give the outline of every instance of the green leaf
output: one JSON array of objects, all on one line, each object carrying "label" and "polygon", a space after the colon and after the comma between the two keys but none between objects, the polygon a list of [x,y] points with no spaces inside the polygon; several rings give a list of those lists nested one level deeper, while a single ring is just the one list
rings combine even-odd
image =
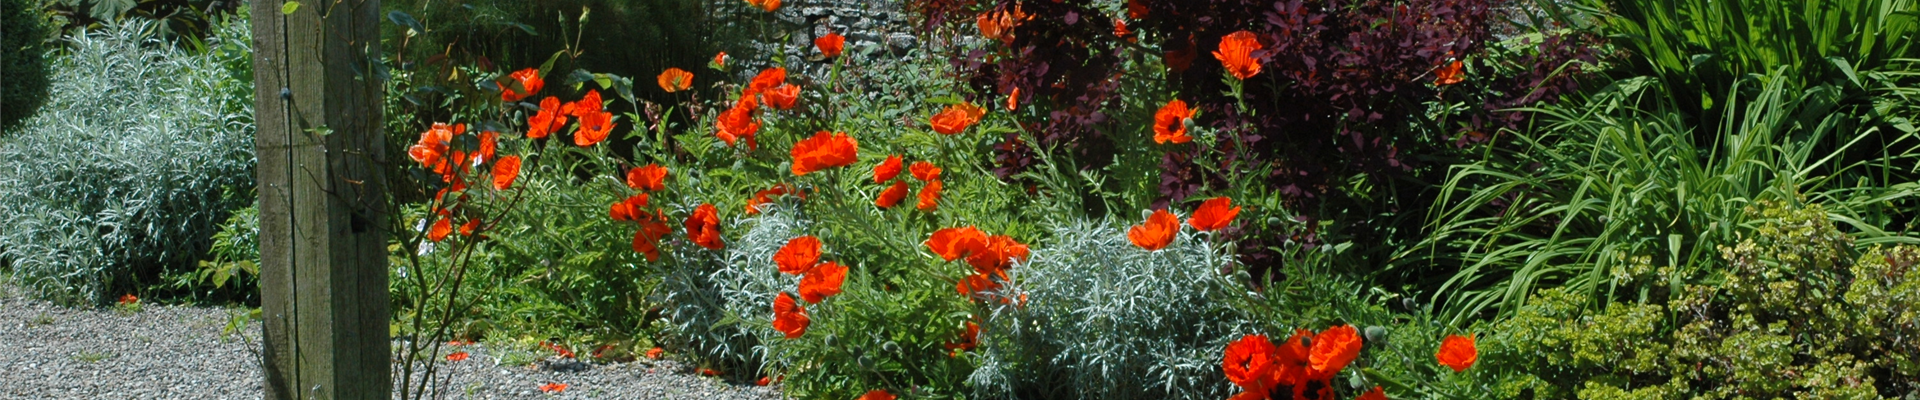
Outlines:
[{"label": "green leaf", "polygon": [[281,8],[283,15],[289,15],[297,11],[300,5],[300,3],[296,1],[286,1]]}]

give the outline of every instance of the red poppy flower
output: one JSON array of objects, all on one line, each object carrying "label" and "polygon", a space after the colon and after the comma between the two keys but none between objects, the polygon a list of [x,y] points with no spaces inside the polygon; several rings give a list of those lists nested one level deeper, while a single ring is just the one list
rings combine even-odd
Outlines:
[{"label": "red poppy flower", "polygon": [[568,384],[560,383],[554,383],[550,382],[539,387],[542,392],[549,393],[555,393],[564,392],[569,386]]},{"label": "red poppy flower", "polygon": [[483,131],[479,136],[479,146],[476,152],[477,156],[476,163],[482,163],[494,160],[494,158],[498,145],[497,146],[498,133],[491,131]]},{"label": "red poppy flower", "polygon": [[521,169],[521,158],[518,156],[505,156],[495,161],[491,169],[493,186],[497,190],[507,190],[517,178]]},{"label": "red poppy flower", "polygon": [[826,131],[819,131],[814,136],[796,143],[791,151],[793,159],[791,170],[794,175],[803,176],[811,172],[837,167],[850,165],[857,161],[857,141],[844,133],[830,133]]},{"label": "red poppy flower", "polygon": [[656,77],[658,85],[666,92],[671,93],[690,89],[693,79],[693,74],[687,71],[677,68],[668,68]]},{"label": "red poppy flower", "polygon": [[968,255],[972,251],[984,248],[988,245],[989,240],[988,236],[974,227],[969,227],[946,228],[935,231],[928,240],[924,243],[930,251],[948,261],[952,261]]},{"label": "red poppy flower", "polygon": [[452,223],[450,219],[443,216],[435,221],[428,233],[428,240],[435,242],[439,242],[443,240],[452,233]]},{"label": "red poppy flower", "polygon": [[1130,42],[1137,42],[1137,38],[1133,37],[1132,33],[1128,28],[1125,20],[1118,18],[1113,18],[1113,34],[1117,37],[1121,38]]},{"label": "red poppy flower", "polygon": [[1457,84],[1464,81],[1463,62],[1459,60],[1455,60],[1436,70],[1435,73],[1435,84],[1442,86]]},{"label": "red poppy flower", "polygon": [[786,83],[786,69],[779,67],[775,67],[762,70],[752,79],[743,93],[743,97],[751,97],[755,95],[774,88]]},{"label": "red poppy flower", "polygon": [[577,117],[584,117],[588,115],[602,112],[604,105],[601,97],[596,89],[590,89],[588,93],[579,100],[565,104],[561,108],[563,113]]},{"label": "red poppy flower", "polygon": [[1473,336],[1449,335],[1444,340],[1435,356],[1439,363],[1448,367],[1459,373],[1472,366],[1477,360],[1477,350]]},{"label": "red poppy flower", "polygon": [[666,217],[663,213],[656,211],[655,214],[647,214],[639,220],[640,228],[635,234],[633,241],[633,247],[635,251],[646,256],[648,262],[657,261],[659,257],[658,242],[661,238],[671,233],[671,228],[664,222]]},{"label": "red poppy flower", "polygon": [[609,216],[612,220],[619,221],[636,221],[647,216],[645,209],[649,202],[649,197],[647,193],[639,193],[615,203],[610,207]]},{"label": "red poppy flower", "polygon": [[1232,207],[1230,198],[1222,196],[1205,201],[1193,212],[1188,221],[1189,225],[1199,231],[1212,231],[1228,226],[1240,211],[1240,207]]},{"label": "red poppy flower", "polygon": [[659,347],[655,347],[648,350],[645,354],[647,358],[652,359],[658,359],[662,358],[664,354],[664,350]]},{"label": "red poppy flower", "polygon": [[1155,115],[1155,122],[1153,127],[1154,135],[1154,140],[1157,144],[1176,143],[1189,143],[1192,138],[1187,135],[1186,122],[1192,118],[1197,110],[1189,108],[1185,102],[1179,99],[1175,99],[1170,101],[1158,110]]},{"label": "red poppy flower", "polygon": [[929,162],[923,161],[917,161],[909,167],[911,175],[916,179],[923,181],[933,181],[939,179],[942,169]]},{"label": "red poppy flower", "polygon": [[797,85],[789,84],[782,84],[766,91],[762,95],[768,106],[783,110],[791,109],[796,104],[800,89]]},{"label": "red poppy flower", "polygon": [[720,371],[708,368],[702,368],[698,370],[701,375],[710,376],[717,376],[721,374]]},{"label": "red poppy flower", "polygon": [[886,181],[894,179],[902,170],[903,159],[898,155],[891,155],[873,169],[875,183],[883,183]]},{"label": "red poppy flower", "polygon": [[1389,400],[1388,398],[1384,393],[1382,387],[1376,386],[1370,390],[1355,398],[1355,400]]},{"label": "red poppy flower", "polygon": [[1012,10],[991,11],[985,12],[976,17],[976,25],[983,37],[1001,41],[1004,44],[1011,44],[1016,37],[1011,30],[1032,17],[1023,12],[1017,3]]},{"label": "red poppy flower", "polygon": [[883,390],[878,389],[874,389],[862,395],[858,400],[895,400],[897,397]]},{"label": "red poppy flower", "polygon": [[841,293],[843,284],[849,269],[837,263],[829,261],[814,266],[806,271],[799,282],[797,292],[807,303],[817,303],[827,298]]},{"label": "red poppy flower", "polygon": [[801,274],[811,268],[819,262],[821,247],[821,243],[818,238],[810,235],[804,235],[790,240],[774,254],[773,259],[782,273],[793,274]]},{"label": "red poppy flower", "polygon": [[1213,53],[1216,58],[1220,60],[1231,76],[1238,80],[1245,80],[1261,72],[1261,66],[1258,61],[1251,56],[1252,52],[1261,50],[1262,46],[1254,34],[1243,30],[1228,35],[1222,38],[1219,49]]},{"label": "red poppy flower", "polygon": [[931,117],[929,121],[934,131],[942,134],[951,135],[960,133],[979,121],[984,112],[980,107],[974,106],[969,103],[961,103],[946,107],[943,111]]},{"label": "red poppy flower", "polygon": [[1129,240],[1137,246],[1150,251],[1156,251],[1164,248],[1172,242],[1179,230],[1179,223],[1178,218],[1164,209],[1160,209],[1151,214],[1143,224],[1131,227],[1128,233]]},{"label": "red poppy flower", "polygon": [[664,189],[664,181],[669,175],[670,170],[655,163],[651,163],[645,166],[632,168],[626,173],[625,182],[630,188],[646,191],[658,191]]},{"label": "red poppy flower", "polygon": [[845,37],[839,33],[835,32],[820,37],[815,39],[814,43],[823,55],[829,58],[836,57],[841,54],[844,48]]},{"label": "red poppy flower", "polygon": [[1302,329],[1297,331],[1284,342],[1277,346],[1270,363],[1274,366],[1275,384],[1298,387],[1306,381],[1306,375],[1310,372],[1309,355],[1309,348],[1304,344],[1304,340],[1312,336],[1312,332]]},{"label": "red poppy flower", "polygon": [[753,199],[750,199],[746,206],[746,212],[750,215],[759,214],[759,205],[771,202],[773,196],[792,194],[802,199],[805,198],[804,194],[792,189],[789,185],[783,184],[779,184],[769,189],[756,192]]},{"label": "red poppy flower", "polygon": [[445,359],[449,361],[463,361],[469,359],[469,354],[466,352],[455,352],[445,356]]},{"label": "red poppy flower", "polygon": [[978,338],[980,331],[980,327],[972,321],[967,321],[965,330],[960,335],[958,340],[945,344],[944,347],[950,351],[950,357],[957,357],[958,353],[962,351],[970,351],[977,348]]},{"label": "red poppy flower", "polygon": [[721,113],[715,125],[718,129],[717,136],[730,146],[735,146],[736,140],[743,138],[747,141],[750,150],[758,147],[753,137],[761,125],[753,115],[758,103],[750,96],[743,96],[737,101],[735,106]]},{"label": "red poppy flower", "polygon": [[922,211],[934,211],[937,209],[941,191],[943,187],[942,181],[935,179],[923,186],[917,196],[918,200],[916,206],[916,208]]},{"label": "red poppy flower", "polygon": [[994,235],[989,237],[983,242],[969,242],[982,244],[967,251],[967,263],[973,267],[978,274],[996,274],[1006,279],[1006,270],[1010,268],[1015,261],[1024,261],[1029,257],[1030,251],[1026,245],[1014,241],[1010,236],[1002,235]]},{"label": "red poppy flower", "polygon": [[1016,111],[1021,93],[1020,88],[1016,87],[1009,94],[1006,101],[1006,109],[1009,111]]},{"label": "red poppy flower", "polygon": [[1356,329],[1350,325],[1341,325],[1328,328],[1313,337],[1309,354],[1310,372],[1309,379],[1327,379],[1332,377],[1359,356],[1362,344]]},{"label": "red poppy flower", "polygon": [[528,130],[526,134],[527,138],[536,139],[545,138],[550,134],[558,131],[566,125],[568,118],[562,111],[562,104],[558,99],[552,96],[548,96],[540,102],[540,111],[530,118]]},{"label": "red poppy flower", "polygon": [[709,66],[711,69],[720,70],[724,70],[726,66],[727,54],[726,52],[719,52],[711,59]]},{"label": "red poppy flower", "polygon": [[450,175],[453,167],[463,165],[467,158],[464,153],[451,151],[450,144],[452,138],[465,132],[465,124],[456,124],[434,123],[429,130],[422,132],[420,139],[408,149],[409,157],[424,167],[431,169],[437,174]]},{"label": "red poppy flower", "polygon": [[468,221],[462,224],[459,231],[462,236],[470,236],[479,228],[480,220],[476,219],[469,219]]},{"label": "red poppy flower", "polygon": [[959,294],[981,300],[985,300],[989,298],[985,293],[999,290],[999,284],[991,280],[989,276],[985,274],[970,274],[956,283],[956,290]]},{"label": "red poppy flower", "polygon": [[883,191],[876,200],[875,205],[881,208],[889,208],[898,205],[908,194],[908,187],[905,181],[895,181],[892,185]]},{"label": "red poppy flower", "polygon": [[556,355],[565,358],[574,358],[575,354],[565,346],[546,342],[542,342],[538,345],[541,347],[547,348],[555,352]]},{"label": "red poppy flower", "polygon": [[781,5],[781,0],[746,0],[748,3],[765,11],[770,12],[777,10]]},{"label": "red poppy flower", "polygon": [[717,208],[711,204],[703,204],[697,207],[684,223],[688,238],[697,245],[712,250],[719,250],[723,248],[723,244],[719,230],[720,221],[717,215]]},{"label": "red poppy flower", "polygon": [[756,382],[756,386],[766,386],[770,384],[770,377],[760,377]]},{"label": "red poppy flower", "polygon": [[1142,0],[1127,0],[1125,7],[1127,11],[1128,18],[1137,20],[1146,17],[1148,14],[1148,9]]},{"label": "red poppy flower", "polygon": [[810,323],[809,319],[804,308],[785,292],[780,292],[773,303],[774,318],[773,323],[775,329],[785,333],[787,339],[794,339],[799,337],[803,334]]},{"label": "red poppy flower", "polygon": [[1265,393],[1275,387],[1274,370],[1278,367],[1271,362],[1278,350],[1265,335],[1247,335],[1225,347],[1222,367],[1226,376],[1230,381],[1248,391]]},{"label": "red poppy flower", "polygon": [[519,92],[514,90],[511,84],[500,84],[502,101],[509,102],[519,101],[543,89],[544,83],[536,68],[528,68],[511,73],[508,78],[519,83],[521,87],[525,89],[525,92]]},{"label": "red poppy flower", "polygon": [[130,294],[124,294],[118,298],[117,304],[122,306],[136,303],[140,300],[136,296],[129,293]]},{"label": "red poppy flower", "polygon": [[588,147],[605,140],[609,135],[614,125],[612,121],[613,114],[605,111],[596,111],[579,116],[579,128],[574,137],[575,144],[581,147]]}]

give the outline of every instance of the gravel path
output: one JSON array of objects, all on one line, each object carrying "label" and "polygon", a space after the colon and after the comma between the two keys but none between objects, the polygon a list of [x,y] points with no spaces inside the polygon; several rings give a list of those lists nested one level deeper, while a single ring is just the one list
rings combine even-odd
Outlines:
[{"label": "gravel path", "polygon": [[[219,308],[145,305],[138,313],[115,309],[73,309],[26,298],[13,286],[0,285],[0,399],[258,399],[261,394],[260,370],[257,366],[259,325],[254,323],[233,334],[222,334],[236,311]],[[529,365],[497,365],[486,344],[477,344],[449,350],[469,352],[468,360],[443,363],[447,399],[780,399],[777,388],[736,384],[697,375],[689,368],[670,361],[641,361],[611,364],[587,364],[554,358]],[[542,393],[540,385],[562,382],[568,389],[555,393]]]}]

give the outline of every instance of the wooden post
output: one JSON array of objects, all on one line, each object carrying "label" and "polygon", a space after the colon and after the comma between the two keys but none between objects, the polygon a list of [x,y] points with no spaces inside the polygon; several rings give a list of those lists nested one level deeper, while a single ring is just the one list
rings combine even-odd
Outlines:
[{"label": "wooden post", "polygon": [[386,163],[381,106],[383,86],[373,67],[379,56],[379,0],[301,0],[254,0],[252,7],[257,129],[256,146],[259,194],[264,386],[266,399],[389,399],[391,388],[386,238],[387,216],[386,183],[378,166]]}]

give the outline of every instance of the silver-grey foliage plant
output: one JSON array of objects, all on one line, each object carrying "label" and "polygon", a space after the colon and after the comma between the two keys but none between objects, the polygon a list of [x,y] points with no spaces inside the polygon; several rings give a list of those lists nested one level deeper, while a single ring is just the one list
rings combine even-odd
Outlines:
[{"label": "silver-grey foliage plant", "polygon": [[678,343],[702,361],[734,374],[747,374],[758,370],[763,363],[779,361],[768,359],[769,350],[762,346],[777,344],[784,336],[771,326],[773,298],[784,288],[791,288],[792,282],[778,272],[772,256],[789,240],[805,234],[805,224],[793,207],[776,203],[761,205],[759,217],[734,219],[723,229],[730,231],[741,230],[745,232],[737,241],[727,243],[723,255],[681,242],[672,247],[678,264],[666,273],[658,291],[666,307],[665,314]]},{"label": "silver-grey foliage plant", "polygon": [[1222,399],[1232,395],[1219,367],[1222,347],[1252,327],[1245,314],[1232,307],[1229,300],[1241,286],[1219,273],[1231,258],[1222,250],[1209,245],[1210,234],[1184,230],[1172,245],[1153,253],[1130,244],[1124,231],[1107,223],[1075,222],[1055,229],[1053,244],[1033,249],[1030,262],[1012,268],[1005,293],[1014,297],[994,307],[981,325],[977,370],[968,378],[979,399]]},{"label": "silver-grey foliage plant", "polygon": [[112,288],[128,286],[137,269],[190,268],[229,213],[252,202],[254,168],[249,29],[245,19],[223,23],[201,49],[188,50],[143,34],[152,28],[138,22],[67,37],[69,51],[56,60],[48,104],[0,143],[0,248],[0,262],[10,263],[16,283],[45,298],[67,303],[104,302]]}]

